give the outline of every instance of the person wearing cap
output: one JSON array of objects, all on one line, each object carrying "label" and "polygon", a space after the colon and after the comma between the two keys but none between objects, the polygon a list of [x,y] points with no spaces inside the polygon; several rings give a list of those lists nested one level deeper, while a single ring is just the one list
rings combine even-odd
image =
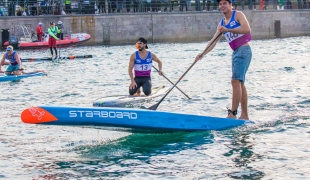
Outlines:
[{"label": "person wearing cap", "polygon": [[58,40],[60,39],[56,37],[57,33],[60,33],[60,31],[57,26],[55,26],[53,22],[50,22],[50,28],[48,28],[49,37],[48,42],[51,54],[52,54],[52,57],[54,57],[53,52],[53,48],[55,50],[55,54],[56,56],[55,57],[57,57],[56,40]]},{"label": "person wearing cap", "polygon": [[42,41],[42,37],[44,33],[42,29],[42,24],[43,23],[39,22],[37,27],[36,28],[36,32],[38,41],[41,42]]},{"label": "person wearing cap", "polygon": [[151,74],[152,64],[154,60],[157,64],[158,62],[159,75],[163,75],[162,68],[162,61],[153,53],[147,50],[148,48],[146,39],[142,37],[140,37],[136,43],[136,47],[138,50],[131,55],[130,58],[128,69],[129,76],[131,81],[129,88],[129,94],[132,95],[139,94],[140,87],[144,88],[143,89],[143,92],[146,96],[151,95],[152,89],[151,78]]},{"label": "person wearing cap", "polygon": [[61,21],[58,21],[56,26],[57,26],[60,31],[61,32],[57,33],[57,37],[62,40],[63,40],[63,35],[64,27]]},{"label": "person wearing cap", "polygon": [[[5,61],[6,59],[9,60],[9,63],[7,68],[5,72],[4,73],[7,74],[13,74],[17,75],[22,73],[22,64],[19,56],[17,52],[13,51],[13,48],[10,44],[8,47],[7,45],[6,52],[3,56],[0,63],[1,65],[6,64]],[[3,72],[0,65],[0,73],[3,73]]]},{"label": "person wearing cap", "polygon": [[203,52],[198,54],[195,59],[196,61],[202,59],[204,55],[210,52],[214,48],[216,44],[221,38],[217,38],[224,36],[233,51],[232,58],[232,75],[231,79],[232,91],[232,102],[231,107],[228,111],[228,118],[236,118],[238,106],[239,108],[239,102],[241,105],[241,114],[239,119],[243,119],[247,120],[249,119],[247,107],[248,107],[248,100],[247,91],[245,85],[245,76],[251,61],[252,57],[252,52],[248,42],[252,39],[251,34],[251,29],[247,19],[242,11],[233,10],[231,0],[217,0],[219,4],[219,10],[223,13],[224,17],[218,25],[217,30],[215,34],[206,47]]}]

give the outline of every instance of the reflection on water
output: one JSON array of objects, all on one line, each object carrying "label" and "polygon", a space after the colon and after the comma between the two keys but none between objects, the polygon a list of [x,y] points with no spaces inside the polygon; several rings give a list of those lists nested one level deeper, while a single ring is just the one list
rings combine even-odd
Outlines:
[{"label": "reflection on water", "polygon": [[239,167],[243,169],[241,170],[236,172],[232,172],[228,174],[231,178],[240,179],[259,179],[265,176],[264,172],[259,171],[252,167],[251,166],[251,162],[255,161],[259,161],[262,157],[262,155],[256,154],[253,151],[253,146],[256,144],[253,144],[252,138],[250,134],[244,134],[240,133],[242,134],[234,135],[232,139],[233,139],[232,143],[226,146],[230,149],[227,153],[223,155],[232,158],[232,160],[235,164],[236,167]]}]

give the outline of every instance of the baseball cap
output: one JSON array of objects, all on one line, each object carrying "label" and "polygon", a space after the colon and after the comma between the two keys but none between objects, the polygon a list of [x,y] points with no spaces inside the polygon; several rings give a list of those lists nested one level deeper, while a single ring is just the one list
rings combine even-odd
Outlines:
[{"label": "baseball cap", "polygon": [[55,23],[51,22],[50,21],[50,25],[53,25]]},{"label": "baseball cap", "polygon": [[12,47],[8,46],[6,50],[9,51],[13,50]]},{"label": "baseball cap", "polygon": [[[141,42],[145,44],[146,44],[147,44],[147,40],[145,38],[141,37],[136,41],[139,42],[140,41]],[[148,49],[148,46],[146,45],[145,48]]]},{"label": "baseball cap", "polygon": [[62,24],[61,20],[60,22],[59,20],[57,24]]},{"label": "baseball cap", "polygon": [[37,24],[42,25],[42,23],[40,22]]},{"label": "baseball cap", "polygon": [[[231,4],[231,0],[224,0],[227,1]],[[217,0],[218,4],[221,0]]]}]

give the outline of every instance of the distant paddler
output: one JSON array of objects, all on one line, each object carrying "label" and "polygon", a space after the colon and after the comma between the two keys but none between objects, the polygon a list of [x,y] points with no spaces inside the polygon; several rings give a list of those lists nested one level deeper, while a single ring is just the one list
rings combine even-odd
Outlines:
[{"label": "distant paddler", "polygon": [[[13,48],[10,44],[8,47],[7,45],[6,52],[3,56],[0,63],[1,64],[0,69],[0,73],[11,74],[18,75],[23,73],[22,65],[21,60],[17,52],[12,50],[14,49]],[[8,66],[6,70],[7,71],[2,71],[2,70],[1,66],[7,64]],[[9,60],[9,63],[5,62],[6,59]]]},{"label": "distant paddler", "polygon": [[48,43],[52,57],[53,58],[54,58],[53,49],[55,50],[55,54],[56,56],[54,57],[57,57],[56,40],[60,40],[61,39],[57,38],[57,33],[60,33],[60,31],[57,26],[54,26],[56,25],[52,22],[50,22],[50,28],[48,28],[49,37],[48,42]]}]

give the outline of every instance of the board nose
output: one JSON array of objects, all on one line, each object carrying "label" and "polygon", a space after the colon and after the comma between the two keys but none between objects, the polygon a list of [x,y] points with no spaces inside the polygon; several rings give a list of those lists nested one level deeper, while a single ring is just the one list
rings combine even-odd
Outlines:
[{"label": "board nose", "polygon": [[21,114],[21,120],[25,123],[29,123],[33,124],[40,123],[56,121],[58,120],[55,116],[44,109],[39,107],[32,107],[25,109]]}]

